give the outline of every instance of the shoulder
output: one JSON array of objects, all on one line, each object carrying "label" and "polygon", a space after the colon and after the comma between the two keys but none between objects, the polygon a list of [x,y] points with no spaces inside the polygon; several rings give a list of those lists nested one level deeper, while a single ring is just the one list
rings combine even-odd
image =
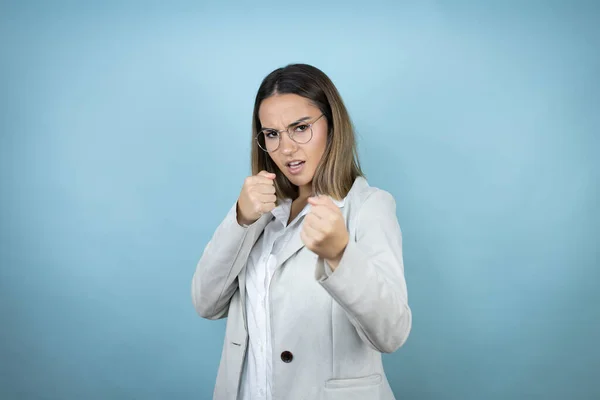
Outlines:
[{"label": "shoulder", "polygon": [[396,201],[391,193],[383,189],[370,185],[364,177],[358,177],[351,189],[346,199],[348,207],[348,217],[353,219],[366,216],[385,215],[395,214],[396,210]]},{"label": "shoulder", "polygon": [[383,189],[369,185],[365,178],[357,178],[355,183],[347,198],[347,207],[346,211],[347,225],[348,230],[352,238],[356,240],[370,240],[378,242],[385,243],[395,238],[400,238],[402,234],[396,211],[396,203],[395,199],[391,193]]}]

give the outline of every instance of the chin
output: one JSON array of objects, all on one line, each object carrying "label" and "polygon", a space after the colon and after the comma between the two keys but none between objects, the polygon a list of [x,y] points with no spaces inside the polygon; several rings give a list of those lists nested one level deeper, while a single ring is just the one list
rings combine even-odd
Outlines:
[{"label": "chin", "polygon": [[290,182],[294,185],[299,187],[304,186],[308,184],[312,181],[312,176],[309,174],[295,175],[285,174],[285,175]]}]

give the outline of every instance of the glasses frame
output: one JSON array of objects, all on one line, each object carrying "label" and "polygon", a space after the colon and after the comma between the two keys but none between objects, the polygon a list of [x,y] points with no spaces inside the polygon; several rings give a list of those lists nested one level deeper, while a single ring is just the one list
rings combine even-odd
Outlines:
[{"label": "glasses frame", "polygon": [[[281,130],[269,129],[272,132],[276,132],[279,136],[279,140],[278,145],[275,149],[270,151],[262,147],[260,140],[260,135],[264,136],[264,129],[261,129],[256,136],[255,139],[259,148],[264,151],[268,153],[272,153],[277,151],[280,147],[281,141],[281,135],[283,132],[287,132],[289,138],[298,144],[305,144],[311,141],[313,137],[313,126],[318,120],[324,116],[323,113],[312,122],[308,123],[301,122],[295,125],[291,126],[286,129]],[[291,130],[300,125],[307,125],[310,130],[310,137],[307,141],[303,143],[297,142],[294,138],[296,132],[290,132],[290,128]]]}]

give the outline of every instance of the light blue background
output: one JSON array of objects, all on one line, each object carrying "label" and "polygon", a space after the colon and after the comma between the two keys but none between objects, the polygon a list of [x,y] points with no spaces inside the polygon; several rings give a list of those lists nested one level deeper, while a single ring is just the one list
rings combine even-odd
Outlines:
[{"label": "light blue background", "polygon": [[233,202],[249,169],[249,136],[253,99],[261,79],[273,69],[291,62],[308,62],[324,70],[339,88],[356,124],[363,166],[371,183],[394,194],[404,235],[406,274],[415,323],[410,339],[400,351],[384,358],[391,385],[400,399],[600,399],[599,183],[600,63],[600,8],[597,2],[540,1],[368,2],[169,2],[3,2],[0,8],[0,170],[2,194],[0,213],[0,399],[210,399],[224,334],[224,321],[205,321],[196,316],[190,299],[190,283],[196,262],[213,231]]}]

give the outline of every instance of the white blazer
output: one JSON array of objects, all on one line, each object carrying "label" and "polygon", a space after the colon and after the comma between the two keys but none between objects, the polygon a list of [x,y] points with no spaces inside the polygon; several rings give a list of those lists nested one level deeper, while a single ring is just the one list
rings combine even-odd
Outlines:
[{"label": "white blazer", "polygon": [[[395,400],[383,368],[381,353],[393,353],[405,343],[412,327],[412,315],[408,303],[403,263],[401,230],[397,220],[395,199],[387,192],[369,185],[364,178],[358,177],[350,190],[341,209],[351,238],[337,269],[328,273],[326,262],[304,247],[298,231],[277,256],[277,268],[270,286],[270,299],[273,365],[273,400]],[[223,221],[216,230],[197,265],[192,281],[192,297],[195,308],[201,317],[209,319],[227,318],[226,332],[213,398],[217,400],[237,400],[242,369],[248,341],[245,306],[245,268],[250,251],[272,216],[268,213],[246,229],[233,221]]]}]

